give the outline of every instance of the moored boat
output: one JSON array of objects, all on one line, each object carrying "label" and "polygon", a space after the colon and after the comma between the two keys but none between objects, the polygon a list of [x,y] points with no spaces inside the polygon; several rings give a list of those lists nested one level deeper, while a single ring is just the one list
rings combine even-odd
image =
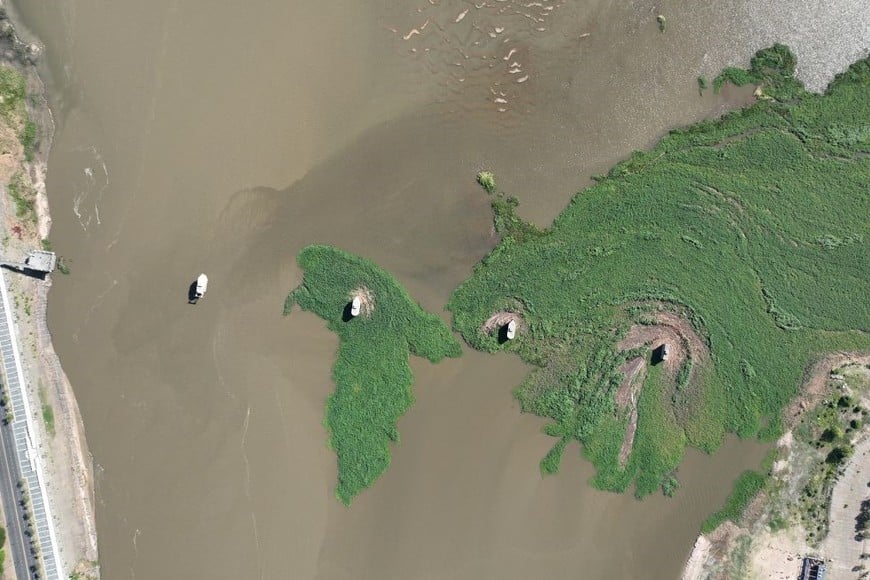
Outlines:
[{"label": "moored boat", "polygon": [[208,278],[206,274],[201,273],[197,279],[196,286],[196,298],[200,298],[204,295],[207,290],[208,282]]}]

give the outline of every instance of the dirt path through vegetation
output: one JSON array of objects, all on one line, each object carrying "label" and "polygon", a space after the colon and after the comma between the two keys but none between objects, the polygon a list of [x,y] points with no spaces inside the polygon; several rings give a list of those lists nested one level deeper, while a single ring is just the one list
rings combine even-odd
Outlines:
[{"label": "dirt path through vegetation", "polygon": [[627,463],[633,447],[638,418],[637,403],[638,397],[646,376],[647,365],[644,357],[638,357],[628,361],[619,367],[619,372],[623,373],[624,378],[616,394],[616,403],[620,409],[630,408],[629,423],[623,441],[619,457],[620,465],[624,467]]},{"label": "dirt path through vegetation", "polygon": [[[645,346],[654,351],[664,344],[669,344],[669,355],[667,361],[661,361],[666,371],[667,380],[674,381],[684,364],[692,364],[689,370],[689,381],[693,377],[696,371],[692,361],[702,362],[709,359],[709,353],[706,345],[691,324],[676,313],[661,310],[655,312],[653,316],[657,324],[637,324],[632,326],[617,346],[618,350],[625,351]],[[647,364],[646,356],[631,359],[618,368],[624,376],[616,395],[616,402],[620,409],[630,409],[629,421],[619,455],[619,464],[625,466],[632,451],[638,420],[637,401],[646,376]]]}]

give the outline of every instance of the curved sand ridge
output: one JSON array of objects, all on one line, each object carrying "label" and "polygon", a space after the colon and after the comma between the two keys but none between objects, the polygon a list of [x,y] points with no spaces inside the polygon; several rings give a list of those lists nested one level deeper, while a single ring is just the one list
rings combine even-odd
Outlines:
[{"label": "curved sand ridge", "polygon": [[[673,312],[665,311],[656,311],[653,319],[658,323],[647,325],[635,324],[617,345],[618,351],[625,351],[644,346],[648,346],[653,351],[666,343],[670,346],[668,360],[662,362],[666,370],[667,379],[671,382],[675,381],[678,372],[684,364],[691,364],[689,371],[689,381],[693,380],[697,372],[695,363],[703,363],[709,360],[709,349],[690,322]],[[646,357],[636,357],[626,361],[618,370],[624,376],[615,396],[616,404],[620,410],[628,409],[630,417],[619,455],[619,464],[624,467],[627,463],[633,447],[638,418],[637,401],[646,376],[647,366]]]},{"label": "curved sand ridge", "polygon": [[366,318],[370,318],[374,311],[375,305],[374,295],[368,287],[361,285],[351,292],[349,296],[349,301],[351,301],[355,298],[359,298],[360,302],[360,314]]},{"label": "curved sand ridge", "polygon": [[512,321],[516,322],[518,332],[525,329],[526,325],[522,314],[516,312],[506,311],[498,311],[485,321],[481,327],[481,332],[485,334],[491,334],[500,328],[505,326]]}]

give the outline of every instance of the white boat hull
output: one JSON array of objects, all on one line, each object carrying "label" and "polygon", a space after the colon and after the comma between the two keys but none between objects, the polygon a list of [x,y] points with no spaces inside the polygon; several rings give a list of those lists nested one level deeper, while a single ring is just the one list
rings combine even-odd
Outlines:
[{"label": "white boat hull", "polygon": [[202,297],[207,290],[208,282],[208,278],[205,274],[201,274],[197,279],[196,290],[197,297]]}]

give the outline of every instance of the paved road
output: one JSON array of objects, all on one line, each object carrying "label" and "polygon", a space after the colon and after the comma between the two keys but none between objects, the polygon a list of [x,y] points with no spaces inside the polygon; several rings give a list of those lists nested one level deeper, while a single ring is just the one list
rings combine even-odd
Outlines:
[{"label": "paved road", "polygon": [[[4,548],[14,564],[16,578],[20,580],[30,578],[30,570],[35,569],[36,561],[29,548],[29,539],[24,533],[25,524],[22,517],[23,511],[19,503],[21,495],[16,483],[20,480],[20,471],[17,464],[17,457],[11,427],[3,424],[0,428],[0,489],[0,499],[2,503],[6,521],[7,544]],[[10,565],[7,558],[6,567]]]},{"label": "paved road", "polygon": [[829,560],[827,578],[833,580],[858,578],[859,574],[851,569],[864,563],[861,556],[870,545],[870,540],[856,540],[856,518],[860,512],[861,502],[870,499],[870,488],[867,483],[870,479],[870,437],[857,444],[844,474],[838,479],[834,487],[831,501],[829,534],[824,543],[824,554]]},{"label": "paved road", "polygon": [[[15,418],[8,427],[3,427],[3,461],[16,464],[19,476],[28,492],[31,503],[30,513],[32,517],[32,523],[40,548],[39,562],[34,570],[41,570],[41,576],[48,580],[60,579],[59,560],[50,507],[46,502],[47,493],[40,459],[38,455],[38,435],[26,387],[26,381],[17,346],[18,341],[3,270],[0,269],[0,336],[0,357],[5,378],[4,389],[8,398],[7,408],[13,412]],[[25,580],[33,576],[32,573],[19,576],[17,580]],[[10,439],[13,453],[7,453],[7,447]],[[12,479],[13,487],[18,479]],[[25,549],[29,554],[29,546]]]}]

